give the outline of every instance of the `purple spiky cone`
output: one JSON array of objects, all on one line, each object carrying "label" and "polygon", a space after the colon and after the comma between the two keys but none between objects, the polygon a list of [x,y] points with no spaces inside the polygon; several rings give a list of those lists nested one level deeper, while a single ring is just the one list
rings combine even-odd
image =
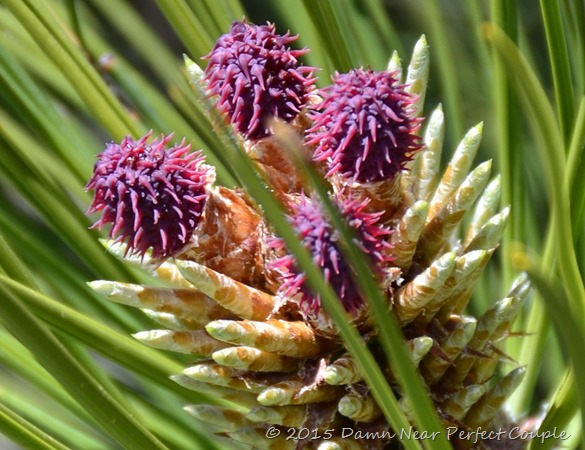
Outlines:
[{"label": "purple spiky cone", "polygon": [[101,228],[108,223],[113,224],[108,235],[120,242],[126,242],[128,253],[144,256],[148,249],[152,249],[152,257],[160,259],[174,255],[186,245],[200,219],[207,197],[207,187],[210,182],[210,168],[204,165],[201,151],[190,152],[191,147],[183,142],[171,148],[166,148],[173,135],[163,136],[149,144],[150,133],[136,141],[126,136],[120,144],[108,144],[106,150],[100,154],[94,168],[94,173],[85,189],[95,191],[94,199],[86,213],[90,214],[101,211],[102,215],[92,228]]},{"label": "purple spiky cone", "polygon": [[298,36],[282,35],[276,34],[274,25],[269,23],[259,26],[240,21],[233,23],[230,32],[221,36],[217,41],[215,47],[205,58],[209,60],[204,79],[211,95],[216,96],[216,108],[224,113],[238,132],[248,139],[255,140],[263,138],[271,134],[266,122],[272,117],[288,122],[292,121],[301,111],[307,102],[314,83],[313,73],[316,69],[300,65],[297,59],[308,50],[292,50],[289,46]]},{"label": "purple spiky cone", "polygon": [[310,115],[314,122],[313,126],[307,131],[307,144],[315,147],[314,159],[318,161],[325,161],[327,165],[327,177],[337,173],[359,182],[373,182],[392,179],[422,146],[420,138],[416,134],[420,124],[420,119],[413,117],[412,107],[416,97],[408,93],[395,74],[387,71],[379,72],[372,70],[355,69],[346,74],[336,74],[332,85],[321,90],[322,102],[314,106]]},{"label": "purple spiky cone", "polygon": [[[298,233],[305,248],[310,251],[314,264],[321,268],[324,278],[332,287],[347,311],[354,314],[361,310],[365,303],[358,290],[351,269],[339,247],[340,233],[331,223],[319,202],[302,195],[299,201],[291,205],[291,213],[288,217],[293,227]],[[346,200],[340,200],[337,205],[348,225],[355,233],[356,243],[380,273],[383,265],[390,260],[387,252],[389,245],[386,239],[391,231],[377,224],[380,214],[364,212],[366,202],[358,202]],[[321,306],[319,296],[314,294],[306,282],[306,275],[298,270],[293,255],[285,255],[274,261],[273,267],[282,274],[280,293],[285,296],[292,296],[301,292],[300,309],[309,316],[317,316]],[[284,248],[282,240],[278,239],[272,244],[276,248]]]}]

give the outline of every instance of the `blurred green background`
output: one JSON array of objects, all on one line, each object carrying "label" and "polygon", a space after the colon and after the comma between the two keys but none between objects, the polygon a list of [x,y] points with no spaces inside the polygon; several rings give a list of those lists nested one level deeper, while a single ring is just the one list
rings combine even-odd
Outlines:
[{"label": "blurred green background", "polygon": [[[449,157],[466,130],[484,120],[484,138],[477,161],[493,158],[503,181],[503,205],[512,204],[512,216],[500,250],[486,271],[471,306],[479,313],[507,292],[510,282],[522,270],[527,270],[538,288],[516,326],[518,336],[509,338],[507,352],[517,363],[529,365],[529,376],[508,406],[514,413],[546,415],[545,425],[572,430],[566,449],[582,445],[578,417],[585,395],[574,380],[585,379],[582,362],[585,316],[583,291],[585,180],[581,155],[585,132],[584,86],[585,4],[578,0],[266,0],[243,1],[233,0],[0,0],[0,324],[0,433],[20,448],[112,449],[117,448],[231,448],[215,440],[182,410],[183,404],[210,400],[176,385],[167,378],[190,359],[149,349],[134,341],[129,334],[152,326],[148,319],[130,309],[108,304],[85,287],[88,280],[147,281],[146,277],[106,253],[84,214],[91,199],[83,187],[91,175],[95,157],[108,142],[128,134],[138,137],[148,130],[183,137],[205,151],[209,163],[218,166],[218,181],[231,187],[239,182],[237,169],[228,162],[204,108],[187,82],[182,54],[199,62],[234,19],[276,23],[278,31],[301,35],[297,43],[311,50],[303,62],[318,67],[319,86],[327,86],[333,73],[361,66],[382,70],[395,49],[407,65],[414,44],[423,33],[430,44],[432,65],[425,109],[428,115],[441,102],[446,116],[445,158]],[[548,448],[553,442],[547,441],[532,448]]]}]

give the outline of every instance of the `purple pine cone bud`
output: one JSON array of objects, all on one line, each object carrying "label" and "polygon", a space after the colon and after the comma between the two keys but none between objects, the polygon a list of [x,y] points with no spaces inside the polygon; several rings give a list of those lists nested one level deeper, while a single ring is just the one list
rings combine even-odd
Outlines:
[{"label": "purple pine cone bud", "polygon": [[[355,313],[364,307],[364,302],[354,282],[350,267],[343,255],[338,244],[340,237],[339,233],[329,221],[320,203],[303,195],[298,203],[291,205],[291,213],[288,217],[294,228],[299,234],[304,246],[312,254],[314,263],[321,268],[325,279],[331,286],[348,312]],[[369,257],[377,272],[383,273],[382,265],[392,259],[388,255],[389,244],[386,238],[392,233],[388,229],[377,224],[381,214],[363,211],[368,201],[360,202],[345,200],[338,204],[340,211],[347,220],[347,224],[354,230],[358,247]],[[275,260],[270,266],[282,275],[282,284],[279,289],[279,293],[285,296],[293,296],[299,292],[301,293],[300,308],[307,315],[317,315],[321,306],[320,298],[312,292],[306,281],[306,275],[297,269],[293,255],[286,255]],[[276,239],[270,244],[277,249],[282,249],[286,246],[281,239]]]},{"label": "purple pine cone bud", "polygon": [[412,117],[412,105],[417,98],[405,91],[405,85],[400,85],[395,74],[387,71],[379,72],[371,70],[355,69],[346,74],[337,74],[333,80],[333,84],[320,92],[324,100],[314,108],[310,116],[314,121],[314,125],[307,131],[307,144],[317,146],[313,157],[318,161],[326,161],[328,169],[327,177],[339,172],[345,177],[360,182],[374,182],[392,179],[422,146],[421,139],[416,135],[421,119]]},{"label": "purple pine cone bud", "polygon": [[266,121],[273,117],[289,122],[298,115],[306,103],[314,83],[313,73],[316,69],[298,65],[297,58],[309,50],[292,50],[287,45],[296,40],[297,36],[275,34],[275,28],[273,24],[257,26],[243,21],[233,23],[230,32],[221,36],[217,41],[213,50],[203,58],[210,60],[203,79],[207,82],[210,94],[217,96],[216,107],[227,116],[238,132],[250,140],[261,139],[271,134],[266,125]]},{"label": "purple pine cone bud", "polygon": [[95,190],[95,196],[86,214],[102,211],[101,217],[91,228],[101,228],[108,223],[112,224],[109,234],[110,239],[116,237],[116,242],[127,241],[127,251],[143,256],[150,247],[154,258],[166,258],[174,255],[186,245],[199,221],[207,198],[207,187],[211,183],[213,175],[210,168],[202,164],[204,158],[200,151],[190,152],[191,146],[183,143],[171,148],[165,149],[173,135],[166,136],[147,145],[150,133],[136,141],[127,136],[120,144],[108,144],[106,150],[100,154],[94,168],[94,173],[85,190]]}]

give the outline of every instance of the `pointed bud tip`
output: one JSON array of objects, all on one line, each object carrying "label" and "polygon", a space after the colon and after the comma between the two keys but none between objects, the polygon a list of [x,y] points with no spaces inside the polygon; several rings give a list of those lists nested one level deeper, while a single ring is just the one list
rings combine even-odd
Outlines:
[{"label": "pointed bud tip", "polygon": [[387,67],[387,71],[391,73],[402,70],[401,61],[400,57],[396,51],[394,51],[391,57],[388,62]]},{"label": "pointed bud tip", "polygon": [[169,378],[172,381],[182,386],[184,386],[189,378],[182,374],[173,374],[175,375],[170,375]]},{"label": "pointed bud tip", "polygon": [[209,410],[208,405],[187,405],[183,407],[183,410],[189,414],[199,419],[201,419]]},{"label": "pointed bud tip", "polygon": [[111,281],[105,280],[95,280],[86,283],[88,287],[98,294],[104,296],[108,297],[113,294],[114,290],[115,283]]},{"label": "pointed bud tip", "polygon": [[454,264],[457,257],[457,256],[456,252],[448,252],[443,255],[435,261],[436,264],[444,268],[446,268],[450,267]]},{"label": "pointed bud tip", "polygon": [[327,384],[332,385],[338,385],[345,384],[347,379],[353,374],[344,367],[332,365],[326,368],[324,374],[324,380]]},{"label": "pointed bud tip", "polygon": [[247,419],[254,422],[267,422],[269,423],[274,420],[278,419],[278,415],[272,410],[268,407],[264,407],[260,406],[253,409],[246,415]]},{"label": "pointed bud tip", "polygon": [[359,398],[354,395],[346,395],[339,400],[338,407],[338,411],[343,415],[347,417],[352,416],[360,412],[361,407],[362,403]]},{"label": "pointed bud tip", "polygon": [[434,341],[431,337],[427,336],[420,336],[422,337],[415,338],[414,341],[414,346],[415,352],[420,353],[424,353],[428,352],[432,348]]},{"label": "pointed bud tip", "polygon": [[285,402],[287,399],[287,394],[285,390],[281,388],[269,388],[259,394],[257,398],[258,402],[266,406],[274,405]]},{"label": "pointed bud tip", "polygon": [[150,340],[151,336],[151,331],[141,331],[130,335],[133,337],[133,338],[142,342]]},{"label": "pointed bud tip", "polygon": [[204,72],[198,64],[187,56],[188,55],[184,55],[184,60],[188,75],[193,82],[200,83],[204,76]]},{"label": "pointed bud tip", "polygon": [[[413,52],[413,59],[418,59],[418,67],[423,63],[423,64],[428,62],[430,51],[429,53],[430,48],[427,41],[426,37],[423,33],[415,44]],[[425,59],[422,62],[421,59]]]},{"label": "pointed bud tip", "polygon": [[240,338],[246,334],[246,330],[236,322],[229,320],[215,320],[207,324],[205,328],[208,334],[217,339],[222,340],[231,340]]}]

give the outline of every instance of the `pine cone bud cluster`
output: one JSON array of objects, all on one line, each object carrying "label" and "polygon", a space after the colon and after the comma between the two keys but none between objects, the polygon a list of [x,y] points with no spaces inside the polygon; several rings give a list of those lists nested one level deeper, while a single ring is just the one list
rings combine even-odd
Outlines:
[{"label": "pine cone bud cluster", "polygon": [[[411,414],[410,399],[402,394],[368,317],[368,302],[355,283],[354,274],[339,245],[341,238],[317,197],[304,187],[299,169],[289,161],[269,125],[272,117],[290,124],[328,184],[332,201],[354,236],[354,243],[370,264],[379,287],[402,328],[409,356],[416,367],[445,426],[462,430],[511,428],[522,424],[507,415],[502,405],[522,380],[525,369],[518,366],[493,383],[504,354],[502,347],[530,286],[521,276],[506,296],[477,318],[468,314],[466,308],[483,271],[499,244],[510,208],[499,209],[500,178],[491,178],[491,161],[471,167],[481,140],[482,124],[471,129],[455,151],[445,172],[440,174],[444,114],[439,106],[429,117],[422,135],[421,106],[428,74],[428,48],[423,37],[417,45],[404,83],[400,71],[361,69],[335,75],[332,86],[316,89],[313,68],[302,66],[297,59],[307,52],[288,47],[297,38],[276,33],[273,24],[258,26],[243,21],[234,23],[229,33],[220,37],[209,55],[202,88],[221,113],[288,212],[288,220],[357,327],[365,344],[380,364],[407,417]],[[166,150],[170,137],[147,144],[148,137],[109,145],[99,159],[87,188],[96,192],[89,212],[103,211],[96,227],[111,223],[109,251],[167,282],[165,288],[106,281],[93,281],[89,286],[112,301],[142,309],[160,328],[135,334],[146,345],[196,356],[199,360],[172,379],[183,386],[238,404],[236,409],[203,404],[186,407],[188,413],[213,426],[216,433],[249,446],[270,449],[395,449],[401,445],[390,433],[376,440],[359,438],[369,432],[392,431],[358,367],[331,324],[317,294],[312,291],[288,248],[265,219],[262,211],[243,190],[213,185],[212,170],[183,143]],[[266,435],[271,430],[332,430],[325,439],[297,436],[292,440]],[[484,441],[481,449],[502,448],[502,442]],[[468,442],[454,440],[454,448],[469,448]],[[524,448],[525,441],[513,441],[508,448]],[[353,437],[343,437],[342,429],[354,429]]]}]

